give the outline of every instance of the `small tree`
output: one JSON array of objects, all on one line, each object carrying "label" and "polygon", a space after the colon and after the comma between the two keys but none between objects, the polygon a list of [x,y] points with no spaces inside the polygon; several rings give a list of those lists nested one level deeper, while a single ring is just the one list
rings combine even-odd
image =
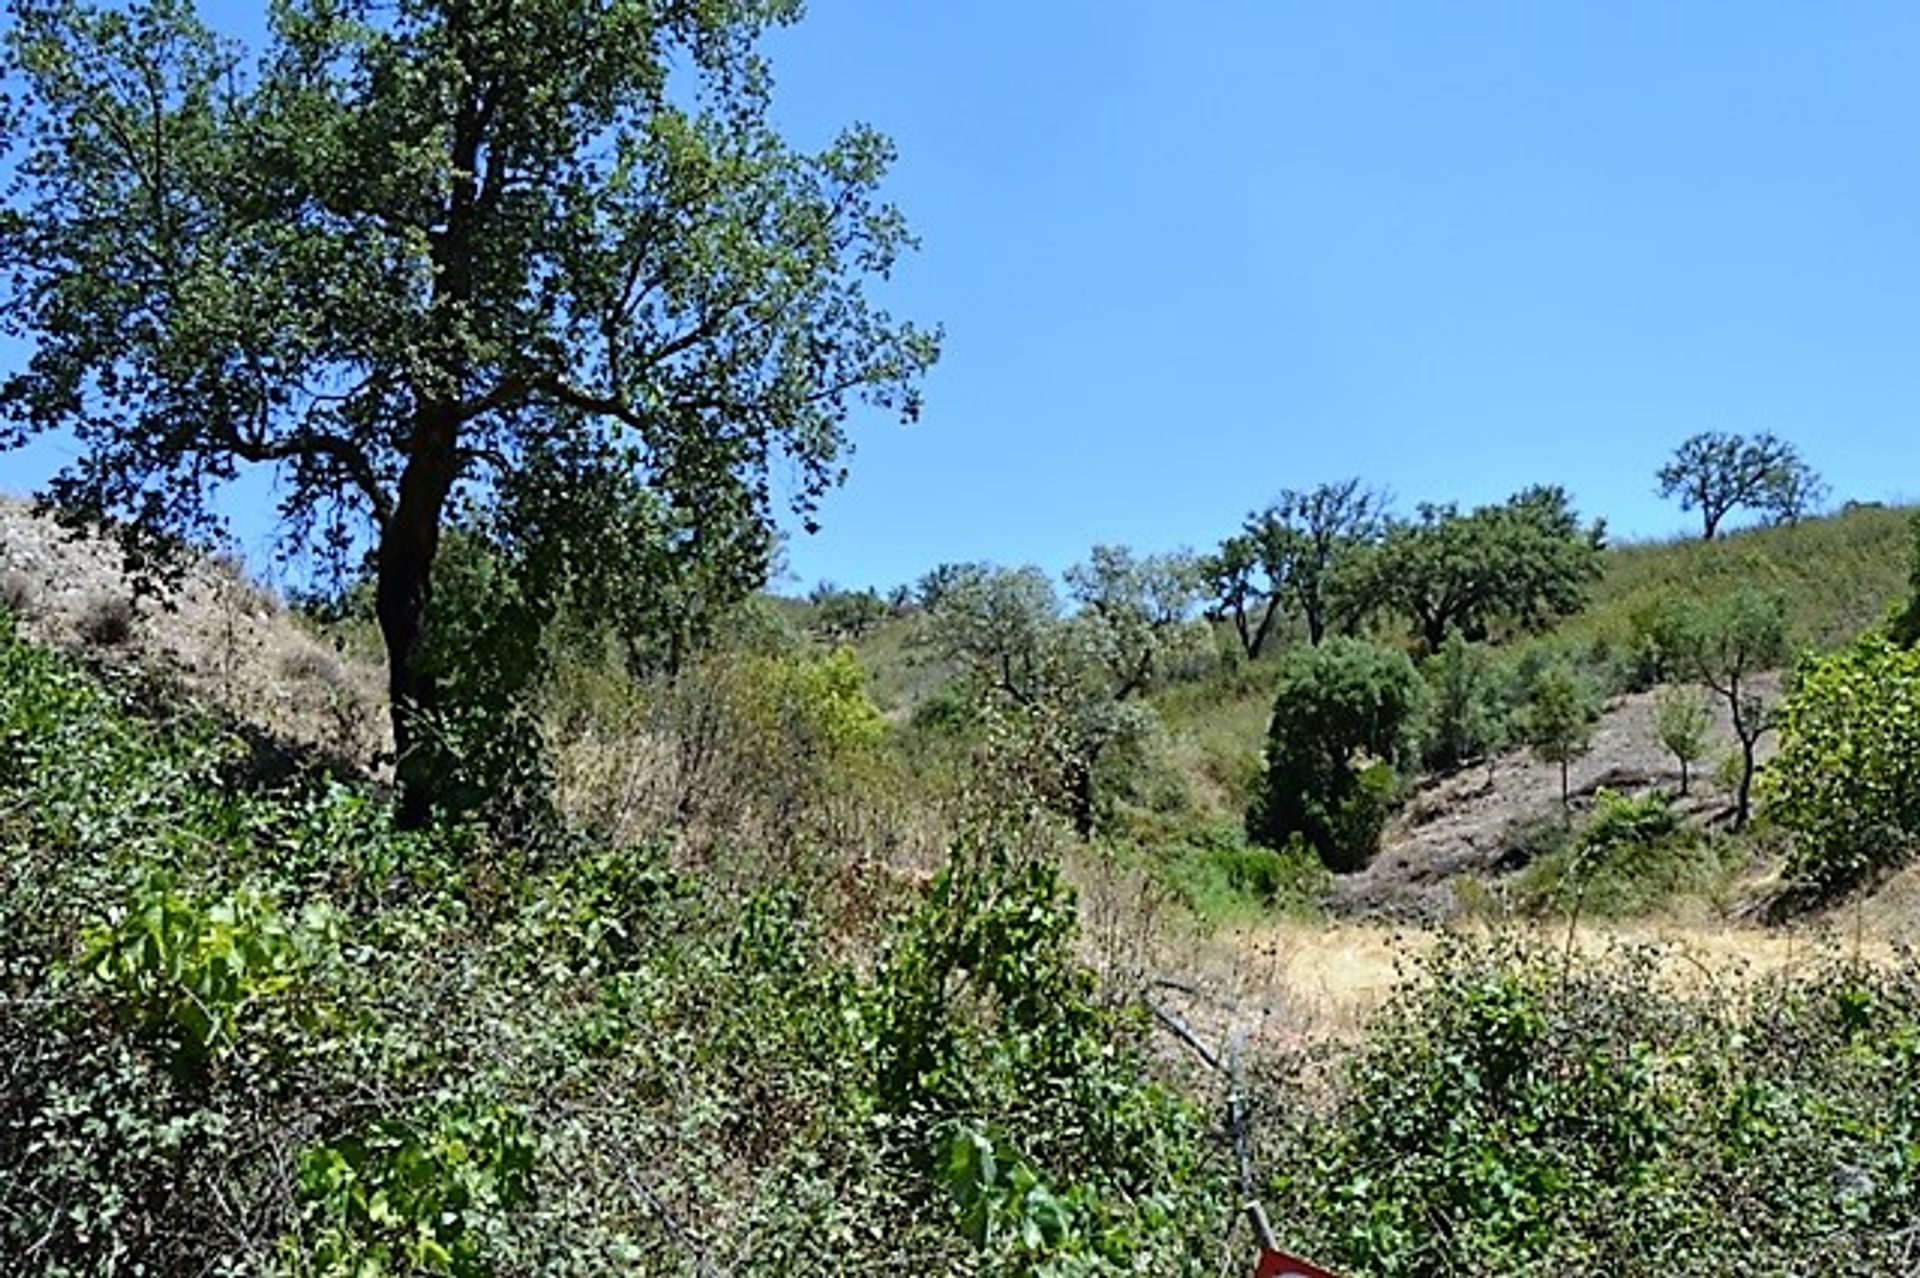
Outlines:
[{"label": "small tree", "polygon": [[1689,689],[1663,686],[1655,695],[1656,731],[1662,745],[1677,758],[1681,775],[1680,794],[1685,797],[1689,792],[1691,765],[1705,756],[1706,735],[1711,719],[1708,709],[1699,696]]},{"label": "small tree", "polygon": [[1681,602],[1669,604],[1654,617],[1654,637],[1672,667],[1710,689],[1727,703],[1740,752],[1740,770],[1736,790],[1735,829],[1744,828],[1749,818],[1757,741],[1771,726],[1766,704],[1752,689],[1753,676],[1783,664],[1789,654],[1785,596],[1751,587],[1742,587],[1712,602]]},{"label": "small tree", "polygon": [[923,580],[920,597],[928,601],[920,623],[920,642],[958,666],[971,685],[1021,726],[1027,760],[1038,788],[1060,803],[1082,838],[1092,835],[1097,817],[1097,782],[1102,763],[1121,744],[1150,732],[1154,713],[1143,697],[1178,654],[1199,650],[1199,632],[1187,616],[1192,596],[1187,566],[1177,558],[1138,559],[1122,548],[1103,547],[1067,573],[1081,608],[1068,616],[1051,582],[1039,569],[1002,570],[979,565],[948,565]]},{"label": "small tree", "polygon": [[1250,834],[1271,846],[1283,846],[1296,835],[1315,848],[1329,868],[1342,872],[1361,869],[1375,852],[1395,786],[1395,768],[1412,754],[1414,733],[1424,704],[1424,686],[1406,654],[1355,640],[1340,638],[1289,653],[1283,668],[1268,735],[1264,776],[1249,818]]},{"label": "small tree", "polygon": [[1728,513],[1743,507],[1756,510],[1773,522],[1795,522],[1815,507],[1824,496],[1825,487],[1790,444],[1766,432],[1750,437],[1721,432],[1703,432],[1684,441],[1657,474],[1659,496],[1678,499],[1683,510],[1699,510],[1703,524],[1703,539],[1713,541]]},{"label": "small tree", "polygon": [[1522,722],[1525,739],[1540,760],[1558,765],[1563,813],[1571,816],[1569,776],[1570,762],[1586,753],[1591,741],[1593,708],[1589,691],[1566,661],[1556,661],[1541,671],[1528,691]]},{"label": "small tree", "polygon": [[1498,749],[1506,739],[1507,717],[1501,682],[1487,646],[1471,643],[1454,632],[1420,669],[1429,689],[1430,711],[1424,740],[1427,766],[1437,769],[1455,768]]}]

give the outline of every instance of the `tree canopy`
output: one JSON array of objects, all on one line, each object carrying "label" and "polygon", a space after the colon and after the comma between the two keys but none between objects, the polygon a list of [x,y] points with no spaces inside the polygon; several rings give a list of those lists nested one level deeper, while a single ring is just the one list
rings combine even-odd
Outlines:
[{"label": "tree canopy", "polygon": [[[819,498],[842,476],[849,411],[863,403],[913,417],[936,337],[889,315],[870,294],[912,242],[900,214],[877,195],[893,149],[878,132],[856,126],[815,154],[794,150],[773,129],[762,34],[799,16],[795,3],[604,4],[553,0],[484,7],[459,0],[293,0],[274,9],[266,48],[251,57],[181,4],[157,0],[106,10],[60,0],[14,0],[5,48],[12,99],[0,133],[13,186],[0,232],[0,316],[33,355],[0,389],[0,448],[52,429],[73,433],[80,455],[49,495],[82,516],[115,516],[135,551],[217,528],[211,494],[249,462],[277,466],[286,533],[297,544],[320,532],[338,553],[369,544],[403,769],[438,687],[421,660],[431,623],[433,566],[451,503],[547,456],[562,453],[574,475],[624,477],[669,552],[691,562],[732,555],[734,578],[764,571],[764,532],[780,503],[769,468],[784,457],[792,507],[810,524]],[[569,554],[566,568],[580,576],[623,568],[623,556]],[[563,485],[549,492],[552,523],[585,525]],[[409,785],[406,812],[423,818],[431,796]]]},{"label": "tree canopy", "polygon": [[1686,439],[1657,474],[1659,496],[1678,499],[1682,509],[1700,511],[1704,540],[1714,540],[1724,519],[1736,509],[1751,508],[1774,522],[1796,522],[1814,509],[1824,497],[1826,487],[1790,444],[1769,433],[1745,436],[1724,432],[1703,432]]},{"label": "tree canopy", "polygon": [[1415,520],[1395,524],[1388,532],[1373,565],[1383,596],[1412,619],[1429,652],[1437,652],[1451,631],[1471,639],[1485,639],[1497,625],[1532,631],[1583,607],[1588,586],[1599,577],[1605,525],[1597,522],[1583,530],[1563,488],[1539,485],[1522,491],[1505,502],[1462,513],[1454,504],[1421,504]]},{"label": "tree canopy", "polygon": [[1318,645],[1331,630],[1348,631],[1360,618],[1342,574],[1355,552],[1376,540],[1385,526],[1385,498],[1354,478],[1321,484],[1310,490],[1286,490],[1273,504],[1248,514],[1240,532],[1224,540],[1216,552],[1200,561],[1201,572],[1212,599],[1214,615],[1231,619],[1246,656],[1260,657],[1282,613],[1289,610],[1298,616],[1309,642]]},{"label": "tree canopy", "polygon": [[1168,665],[1201,649],[1200,633],[1190,616],[1194,590],[1191,566],[1183,556],[1137,557],[1124,547],[1100,546],[1066,574],[1076,609],[1068,613],[1050,579],[1037,568],[1001,569],[979,564],[940,566],[921,580],[921,644],[955,665],[976,688],[1013,712],[1030,735],[1028,756],[1037,774],[1056,774],[1051,783],[1083,838],[1094,830],[1097,770],[1114,745],[1141,735],[1154,718],[1142,696],[1162,678]]}]

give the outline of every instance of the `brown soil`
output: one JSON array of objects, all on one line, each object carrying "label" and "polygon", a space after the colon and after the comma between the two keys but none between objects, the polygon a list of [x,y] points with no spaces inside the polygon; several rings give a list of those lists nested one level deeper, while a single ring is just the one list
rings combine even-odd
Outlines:
[{"label": "brown soil", "polygon": [[236,563],[204,556],[189,564],[182,580],[159,599],[135,599],[116,546],[97,537],[75,536],[16,498],[0,496],[0,596],[21,618],[26,634],[107,670],[134,671],[167,680],[223,719],[289,749],[320,753],[351,768],[366,769],[390,745],[380,671],[339,651],[304,628],[271,594],[249,580]]}]

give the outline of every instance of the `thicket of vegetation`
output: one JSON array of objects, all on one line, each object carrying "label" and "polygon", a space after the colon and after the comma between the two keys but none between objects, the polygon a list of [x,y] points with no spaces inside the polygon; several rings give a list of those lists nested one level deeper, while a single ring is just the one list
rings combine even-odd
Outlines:
[{"label": "thicket of vegetation", "polygon": [[[1071,896],[1017,794],[984,793],[931,884],[851,921],[821,862],[757,863],[756,882],[678,863],[663,844],[507,843],[470,824],[405,833],[381,797],[318,775],[249,785],[244,746],[186,712],[155,722],[67,661],[26,643],[0,617],[0,974],[0,1252],[13,1272],[545,1273],[666,1272],[1213,1272],[1235,1208],[1204,1110],[1152,1079],[1143,1062],[1144,1022],[1080,966]],[[785,674],[756,686],[782,697]]]},{"label": "thicket of vegetation", "polygon": [[1363,1042],[1273,1063],[1256,1090],[1275,1171],[1271,1208],[1310,1254],[1342,1271],[1372,1275],[1617,1272],[1707,1275],[1746,1273],[1905,1274],[1920,1254],[1920,1089],[1920,973],[1910,963],[1891,970],[1833,960],[1811,976],[1746,984],[1687,982],[1662,974],[1652,952],[1624,950],[1584,960],[1514,944],[1453,942],[1374,1019]]}]

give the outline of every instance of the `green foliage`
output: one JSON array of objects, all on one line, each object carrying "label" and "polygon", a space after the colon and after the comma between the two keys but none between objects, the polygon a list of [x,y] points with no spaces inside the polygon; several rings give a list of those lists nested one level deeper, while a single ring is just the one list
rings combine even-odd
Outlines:
[{"label": "green foliage", "polygon": [[810,629],[829,642],[842,643],[857,641],[869,635],[890,617],[892,609],[874,590],[843,590],[823,582],[811,592],[809,599],[812,609]]},{"label": "green foliage", "polygon": [[1379,538],[1384,527],[1385,498],[1353,479],[1319,485],[1308,491],[1287,490],[1276,502],[1247,516],[1241,532],[1226,539],[1201,566],[1216,617],[1231,619],[1245,656],[1260,658],[1284,610],[1297,616],[1309,642],[1318,645],[1331,629],[1349,634],[1373,607],[1371,595],[1351,589],[1359,584],[1353,569],[1361,553]]},{"label": "green foliage", "polygon": [[1331,884],[1328,870],[1314,850],[1297,840],[1278,850],[1248,843],[1244,831],[1227,824],[1188,831],[1182,838],[1150,849],[1161,874],[1182,902],[1204,923],[1216,924],[1276,913],[1301,917],[1313,917]]},{"label": "green foliage", "polygon": [[1488,646],[1469,643],[1455,631],[1420,668],[1429,690],[1429,712],[1423,735],[1426,766],[1440,770],[1456,768],[1497,750],[1507,742],[1509,727],[1503,681]]},{"label": "green foliage", "polygon": [[[641,613],[668,626],[673,647],[705,599],[765,567],[775,503],[769,470],[783,462],[795,511],[810,524],[820,496],[842,478],[846,420],[860,403],[913,418],[938,338],[885,314],[867,295],[913,245],[902,216],[877,193],[894,153],[885,137],[855,126],[813,154],[793,149],[776,132],[762,37],[799,16],[796,5],[609,6],[557,0],[494,9],[297,5],[278,10],[257,53],[218,36],[186,5],[161,1],[104,9],[69,3],[12,5],[4,52],[19,87],[0,144],[15,189],[0,231],[0,306],[35,358],[0,388],[0,449],[47,430],[71,431],[80,457],[50,488],[74,518],[110,516],[136,567],[219,526],[214,493],[248,464],[275,467],[289,545],[323,550],[337,566],[369,537],[376,606],[393,680],[396,743],[405,759],[439,698],[428,658],[438,541],[463,494],[511,491],[543,476],[537,518],[510,531],[565,571],[575,604],[623,627]],[[405,815],[424,821],[443,769],[402,767]]]},{"label": "green foliage", "polygon": [[1379,582],[1382,599],[1412,619],[1429,652],[1437,652],[1449,632],[1458,631],[1471,640],[1485,639],[1500,629],[1535,630],[1583,608],[1590,585],[1602,575],[1603,524],[1582,529],[1563,488],[1537,486],[1518,493],[1503,504],[1483,506],[1463,514],[1453,505],[1422,504],[1414,521],[1392,524],[1369,569]]},{"label": "green foliage", "polygon": [[300,1234],[289,1242],[289,1269],[321,1278],[370,1278],[390,1274],[442,1274],[457,1278],[483,1278],[497,1271],[487,1258],[487,1233],[502,1228],[505,1214],[530,1198],[538,1149],[523,1115],[498,1104],[447,1105],[414,1121],[382,1118],[363,1130],[300,1154],[296,1180],[301,1207]]},{"label": "green foliage", "polygon": [[1354,640],[1334,639],[1318,647],[1294,650],[1284,661],[1267,737],[1266,770],[1248,821],[1249,833],[1268,846],[1283,847],[1297,834],[1336,872],[1361,868],[1374,853],[1395,789],[1395,768],[1412,755],[1414,734],[1424,705],[1425,687],[1405,654]]},{"label": "green foliage", "polygon": [[[558,839],[532,856],[473,827],[402,833],[378,796],[318,777],[267,790],[234,783],[234,745],[192,723],[150,723],[69,664],[23,642],[0,621],[0,1063],[0,1253],[50,1273],[530,1274],[679,1272],[708,1263],[751,1275],[918,1270],[1023,1273],[1210,1272],[1233,1207],[1203,1114],[1152,1078],[1138,1015],[1107,1003],[1079,958],[1074,907],[1048,857],[1005,826],[974,832],[930,890],[880,898],[863,932],[823,909],[836,877],[807,870],[750,883],[671,868],[668,847],[593,847]],[[737,658],[743,704],[764,711],[771,739],[813,757],[868,751],[878,722],[852,657],[761,654]],[[993,1175],[954,1182],[944,1154],[963,1129],[999,1143]],[[756,1239],[751,1255],[725,1250],[723,1238]]]},{"label": "green foliage", "polygon": [[1681,897],[1716,898],[1739,867],[1737,848],[1727,840],[1715,843],[1682,822],[1665,796],[1656,792],[1637,799],[1601,789],[1586,823],[1559,846],[1529,864],[1512,887],[1511,900],[1521,912],[1613,917],[1644,915],[1671,906]]},{"label": "green foliage", "polygon": [[1736,787],[1736,827],[1744,827],[1749,817],[1751,788],[1756,769],[1755,744],[1770,725],[1769,709],[1753,689],[1753,677],[1783,664],[1789,655],[1786,602],[1781,594],[1744,586],[1706,602],[1690,599],[1674,599],[1652,614],[1652,635],[1667,664],[1683,676],[1700,682],[1726,702],[1741,755],[1741,767]]},{"label": "green foliage", "polygon": [[1425,963],[1425,977],[1394,996],[1355,1051],[1329,1063],[1331,1087],[1305,1082],[1328,1075],[1289,1061],[1264,1078],[1260,1129],[1272,1172],[1270,1210],[1293,1246],[1337,1270],[1386,1276],[1446,1273],[1891,1273],[1904,1267],[1920,1199],[1920,1163],[1912,1140],[1920,1105],[1910,1081],[1920,1058],[1920,975],[1910,966],[1886,973],[1833,965],[1789,982],[1698,989],[1663,977],[1650,954],[1627,951],[1588,961],[1503,943],[1451,941]]},{"label": "green foliage", "polygon": [[323,961],[334,938],[330,911],[316,903],[297,921],[286,920],[267,895],[249,887],[207,904],[182,893],[172,876],[158,871],[140,885],[119,916],[83,931],[78,965],[103,986],[117,1013],[144,1035],[154,1037],[183,1069],[201,1073],[232,1048],[243,1028],[263,1004],[287,998],[310,968]]},{"label": "green foliage", "polygon": [[1871,636],[1851,648],[1805,665],[1778,711],[1782,747],[1768,769],[1765,786],[1770,818],[1796,836],[1788,873],[1816,891],[1827,892],[1850,886],[1896,862],[1920,840],[1920,650],[1899,647]]},{"label": "green foliage", "polygon": [[1681,768],[1681,795],[1687,795],[1690,783],[1690,766],[1705,756],[1706,735],[1711,723],[1710,711],[1698,694],[1686,688],[1663,686],[1656,695],[1655,714],[1656,732],[1662,746],[1674,755]]},{"label": "green foliage", "polygon": [[1909,597],[1904,607],[1895,613],[1889,625],[1889,636],[1894,642],[1907,647],[1920,646],[1920,514],[1915,514],[1909,521],[1911,543],[1908,554],[1910,566],[1908,580]]},{"label": "green foliage", "polygon": [[1712,541],[1728,513],[1743,507],[1753,509],[1774,523],[1794,523],[1811,513],[1825,497],[1825,486],[1788,443],[1766,432],[1749,437],[1723,432],[1702,432],[1684,441],[1657,474],[1660,496],[1677,497],[1683,510],[1699,509],[1703,523],[1703,538]]},{"label": "green foliage", "polygon": [[1563,808],[1568,804],[1568,765],[1588,750],[1597,709],[1592,691],[1565,661],[1556,661],[1539,672],[1531,681],[1520,714],[1520,732],[1538,759],[1559,765]]},{"label": "green foliage", "polygon": [[948,565],[923,579],[919,639],[923,649],[957,668],[976,695],[991,703],[1004,752],[1019,756],[1034,789],[1067,815],[1083,838],[1091,835],[1101,814],[1104,767],[1152,732],[1155,716],[1145,697],[1175,665],[1201,651],[1202,630],[1191,618],[1194,584],[1192,565],[1178,557],[1138,558],[1123,548],[1102,546],[1067,574],[1079,610],[1067,616],[1048,578],[1037,569],[1001,570],[981,565]]},{"label": "green foliage", "polygon": [[[908,1141],[907,1152],[946,1188],[962,1232],[999,1261],[995,1272],[1043,1273],[1187,1269],[1196,1243],[1224,1225],[1229,1207],[1204,1170],[1210,1162],[1201,1115],[1170,1093],[1132,1080],[1141,1048],[1139,1022],[1099,1005],[1091,976],[1074,955],[1074,909],[1049,861],[1020,855],[1002,826],[964,836],[922,907],[905,923],[882,958],[869,1015],[876,1072],[874,1102]],[[1165,1190],[1177,1184],[1190,1198],[1178,1206]],[[1063,1110],[1079,1116],[1072,1125],[1055,1121]]]}]

